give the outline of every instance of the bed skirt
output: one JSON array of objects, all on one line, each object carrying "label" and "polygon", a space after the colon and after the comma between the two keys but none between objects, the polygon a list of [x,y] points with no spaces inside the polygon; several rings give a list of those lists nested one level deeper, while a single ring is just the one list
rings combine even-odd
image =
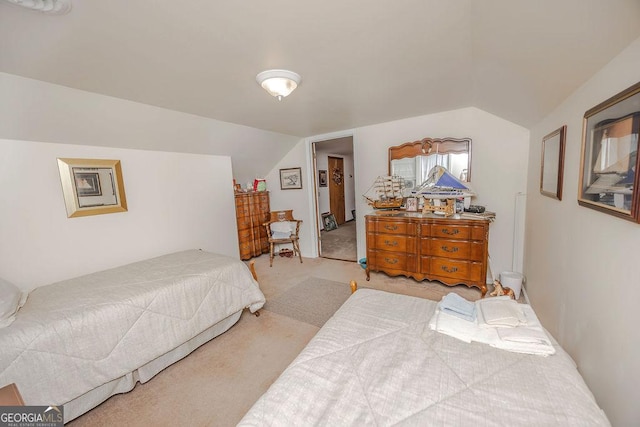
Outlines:
[{"label": "bed skirt", "polygon": [[137,382],[144,384],[151,379],[165,368],[185,357],[202,345],[231,328],[239,320],[242,310],[229,316],[193,338],[172,350],[151,361],[130,373],[102,385],[64,404],[65,423],[69,422],[94,408],[114,395],[129,392],[134,388]]}]

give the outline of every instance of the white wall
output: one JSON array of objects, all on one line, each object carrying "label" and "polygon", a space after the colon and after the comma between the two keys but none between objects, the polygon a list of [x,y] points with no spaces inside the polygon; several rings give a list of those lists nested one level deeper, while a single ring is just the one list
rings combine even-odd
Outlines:
[{"label": "white wall", "polygon": [[73,144],[230,156],[232,160],[233,176],[244,186],[247,181],[265,175],[289,151],[299,142],[300,138],[215,120],[52,84],[0,72],[0,138]]},{"label": "white wall", "polygon": [[[640,39],[638,39],[585,84],[531,131],[527,204],[525,268],[528,294],[544,326],[552,333],[575,360],[580,371],[613,425],[639,425],[640,409],[636,398],[640,376],[640,334],[637,329],[640,324],[640,275],[635,268],[640,240],[640,225],[580,206],[577,202],[582,126],[582,121],[585,111],[632,85],[638,82],[640,65]],[[539,190],[542,137],[566,123],[567,129],[563,200],[559,201],[540,195]]]},{"label": "white wall", "polygon": [[[238,245],[233,191],[231,184],[231,162],[230,157],[173,153],[0,139],[0,260],[0,276],[26,289],[174,251],[197,248],[238,257]],[[67,218],[57,163],[57,157],[117,159],[121,161],[128,212],[73,218]]]}]

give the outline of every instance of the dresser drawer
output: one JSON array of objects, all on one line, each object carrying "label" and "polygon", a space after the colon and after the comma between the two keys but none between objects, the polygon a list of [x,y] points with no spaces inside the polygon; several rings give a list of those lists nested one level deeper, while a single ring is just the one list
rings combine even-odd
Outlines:
[{"label": "dresser drawer", "polygon": [[404,235],[408,234],[408,230],[411,225],[405,222],[395,221],[371,221],[367,223],[367,232],[374,232],[384,234],[399,234]]},{"label": "dresser drawer", "polygon": [[376,249],[394,252],[403,252],[403,253],[407,251],[407,243],[408,237],[403,235],[383,234],[375,234],[372,235],[374,247]]},{"label": "dresser drawer", "polygon": [[251,211],[252,211],[249,205],[241,204],[243,205],[236,206],[236,216],[239,217],[246,217],[251,215]]},{"label": "dresser drawer", "polygon": [[377,269],[383,270],[387,269],[400,270],[405,270],[407,263],[407,258],[405,254],[383,251],[374,251],[373,254],[375,258],[373,266]]},{"label": "dresser drawer", "polygon": [[429,272],[431,275],[460,280],[466,282],[482,282],[482,263],[463,260],[458,260],[447,258],[432,257],[428,260],[423,258],[423,267],[427,261],[429,265]]},{"label": "dresser drawer", "polygon": [[471,227],[465,225],[443,224],[433,224],[429,226],[428,235],[431,237],[436,237],[448,239],[452,239],[469,240],[471,237]]},{"label": "dresser drawer", "polygon": [[421,254],[439,257],[477,261],[483,261],[484,257],[484,242],[476,241],[470,241],[447,239],[426,239],[424,237],[421,241]]},{"label": "dresser drawer", "polygon": [[241,230],[250,229],[252,226],[252,221],[250,216],[243,216],[241,217],[237,217],[237,227],[239,231]]},{"label": "dresser drawer", "polygon": [[432,256],[468,260],[470,255],[469,241],[459,240],[431,239],[422,239],[421,254],[428,254]]}]

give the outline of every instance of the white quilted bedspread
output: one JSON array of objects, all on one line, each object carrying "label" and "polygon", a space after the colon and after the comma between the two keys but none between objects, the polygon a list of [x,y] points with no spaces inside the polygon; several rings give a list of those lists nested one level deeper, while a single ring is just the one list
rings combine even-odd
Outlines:
[{"label": "white quilted bedspread", "polygon": [[558,346],[556,354],[548,357],[509,352],[478,343],[467,343],[428,329],[428,324],[437,304],[428,300],[361,288],[351,296],[240,422],[240,426],[309,426],[313,425],[342,426],[348,425],[367,426],[413,425],[420,426],[570,426],[609,425],[607,418],[597,405],[569,356]]},{"label": "white quilted bedspread", "polygon": [[196,250],[192,250],[163,256],[117,268],[37,288],[31,294],[11,326],[0,329],[0,384],[17,383],[27,405],[61,405],[94,388],[130,372],[180,345],[221,320],[246,307],[254,311],[262,307],[265,299],[246,265],[239,260]]}]

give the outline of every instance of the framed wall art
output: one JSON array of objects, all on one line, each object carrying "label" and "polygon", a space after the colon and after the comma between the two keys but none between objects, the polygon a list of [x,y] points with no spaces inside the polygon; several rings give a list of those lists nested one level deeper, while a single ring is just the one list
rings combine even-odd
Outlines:
[{"label": "framed wall art", "polygon": [[327,187],[327,170],[319,170],[318,173],[318,179],[319,187]]},{"label": "framed wall art", "polygon": [[301,168],[297,167],[298,168],[292,168],[280,169],[280,185],[282,190],[295,189],[302,189]]},{"label": "framed wall art", "polygon": [[540,190],[541,194],[560,200],[562,200],[564,162],[566,131],[566,125],[543,137],[542,145],[541,171],[540,186]]},{"label": "framed wall art", "polygon": [[637,173],[639,162],[638,155],[638,137],[640,133],[640,82],[590,109],[584,114],[581,156],[581,164],[578,203],[583,206],[636,222],[640,222],[640,194],[638,190],[639,179]]},{"label": "framed wall art", "polygon": [[87,159],[57,158],[58,165],[67,214],[69,218],[127,211],[127,206],[120,160]]}]

